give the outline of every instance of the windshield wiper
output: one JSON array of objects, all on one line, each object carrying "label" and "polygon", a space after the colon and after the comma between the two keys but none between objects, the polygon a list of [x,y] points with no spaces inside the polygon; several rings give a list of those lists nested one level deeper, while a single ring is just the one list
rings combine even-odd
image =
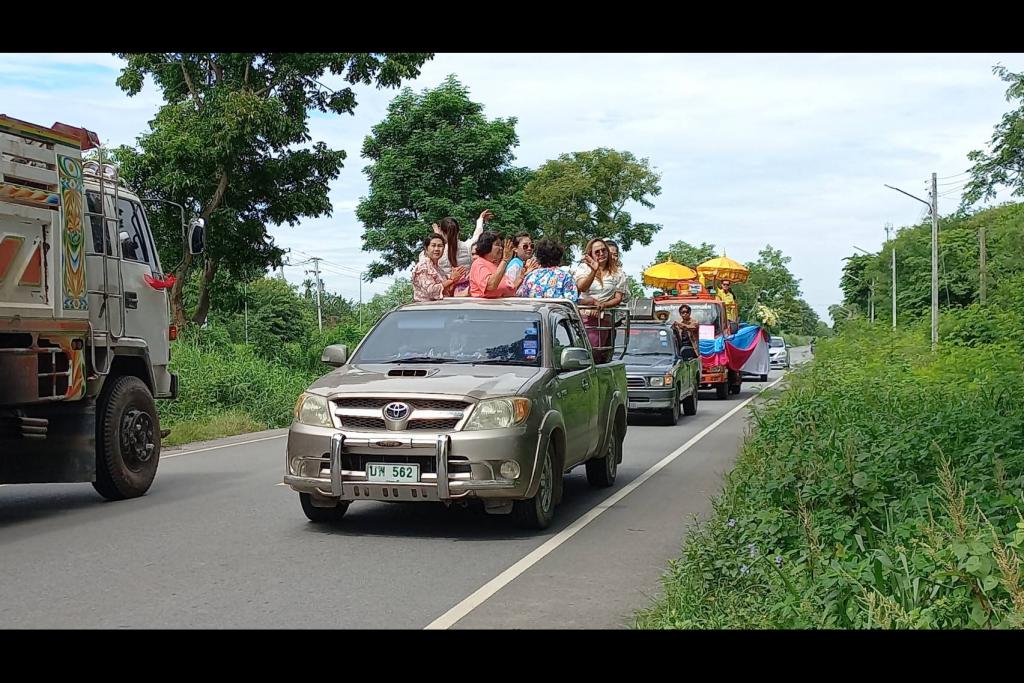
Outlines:
[{"label": "windshield wiper", "polygon": [[666,352],[628,352],[627,350],[626,356],[662,356],[671,357],[673,354]]},{"label": "windshield wiper", "polygon": [[533,366],[537,364],[532,361],[516,360],[494,359],[481,359],[479,360],[460,361],[461,363],[479,365],[504,365],[527,366]]},{"label": "windshield wiper", "polygon": [[459,362],[454,359],[448,358],[443,358],[428,356],[413,356],[415,357],[410,357],[387,361],[384,362],[396,364],[409,363],[448,363]]}]

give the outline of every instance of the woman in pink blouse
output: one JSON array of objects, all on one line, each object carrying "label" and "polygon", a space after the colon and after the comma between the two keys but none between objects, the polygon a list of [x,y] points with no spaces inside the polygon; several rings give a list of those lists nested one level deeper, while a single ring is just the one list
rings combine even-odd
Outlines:
[{"label": "woman in pink blouse", "polygon": [[424,258],[417,263],[412,274],[413,294],[414,302],[438,300],[451,295],[455,284],[465,279],[468,270],[463,266],[457,266],[452,270],[451,275],[446,277],[439,265],[439,261],[445,249],[446,243],[444,237],[437,234],[433,234],[424,239]]}]

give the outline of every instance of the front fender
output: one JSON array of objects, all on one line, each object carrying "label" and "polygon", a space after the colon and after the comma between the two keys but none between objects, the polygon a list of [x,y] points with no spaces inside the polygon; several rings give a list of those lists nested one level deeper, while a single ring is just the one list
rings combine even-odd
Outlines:
[{"label": "front fender", "polygon": [[[555,410],[548,410],[542,419],[538,431],[538,440],[530,476],[530,482],[527,492],[527,497],[535,496],[539,485],[539,471],[541,455],[546,452],[554,431],[559,429],[564,436],[566,432],[562,414]],[[564,453],[562,466],[564,467]]]}]

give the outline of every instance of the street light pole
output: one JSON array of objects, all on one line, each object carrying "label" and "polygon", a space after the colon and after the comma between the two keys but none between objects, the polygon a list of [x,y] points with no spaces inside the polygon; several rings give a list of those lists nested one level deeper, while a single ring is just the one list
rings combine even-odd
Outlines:
[{"label": "street light pole", "polygon": [[932,242],[931,246],[932,286],[931,325],[931,347],[934,352],[937,348],[938,342],[938,227],[937,204],[937,174],[932,172],[932,180],[931,201],[926,201],[900,189],[886,184],[884,186],[899,192],[916,200],[928,206],[932,220]]},{"label": "street light pole", "polygon": [[[896,256],[894,239],[890,245],[891,253],[891,273],[892,284],[891,288],[892,304],[892,329],[896,330],[896,305],[897,295]],[[887,243],[890,241],[890,237],[891,225],[887,223],[886,228]]]},{"label": "street light pole", "polygon": [[938,286],[938,227],[937,204],[937,174],[933,172],[932,177],[931,199],[932,231],[931,256],[932,260],[932,300],[931,333],[932,351],[937,350],[938,338],[938,303],[939,299]]},{"label": "street light pole", "polygon": [[[869,286],[869,319],[872,325],[875,321],[875,304],[874,300],[875,294],[876,278],[873,277]],[[853,248],[869,256],[876,256],[878,255],[852,244]]]}]

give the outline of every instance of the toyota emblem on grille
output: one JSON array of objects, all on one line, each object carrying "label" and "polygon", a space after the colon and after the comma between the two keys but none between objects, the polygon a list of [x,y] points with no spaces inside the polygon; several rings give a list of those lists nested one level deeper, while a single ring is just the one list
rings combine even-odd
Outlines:
[{"label": "toyota emblem on grille", "polygon": [[383,411],[385,418],[394,421],[399,421],[404,420],[410,415],[410,408],[407,404],[399,402],[393,402],[386,405]]}]

